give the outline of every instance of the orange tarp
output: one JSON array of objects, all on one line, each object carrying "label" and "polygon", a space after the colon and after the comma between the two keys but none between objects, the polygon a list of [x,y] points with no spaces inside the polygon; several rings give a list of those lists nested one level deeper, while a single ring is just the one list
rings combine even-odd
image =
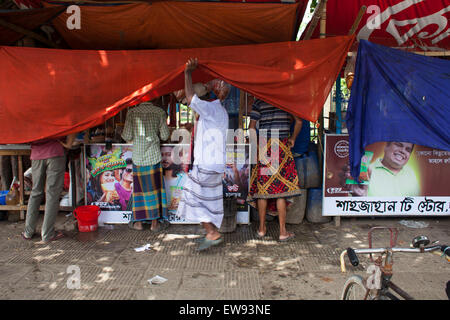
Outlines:
[{"label": "orange tarp", "polygon": [[68,50],[16,47],[0,47],[0,143],[24,143],[43,138],[78,132],[102,123],[125,108],[158,96],[170,93],[184,87],[184,66],[189,57],[199,57],[199,68],[193,72],[193,82],[205,82],[215,78],[220,78],[270,103],[310,121],[316,121],[333,84],[343,64],[354,37],[339,37],[298,42],[287,42],[253,45],[192,49],[121,51]]},{"label": "orange tarp", "polygon": [[[302,18],[306,5],[306,1],[290,4],[194,2],[165,2],[127,4],[107,6],[80,5],[80,29],[69,30],[67,23],[74,14],[64,12],[53,21],[53,25],[72,49],[124,49],[128,50],[143,49],[203,48],[208,47],[288,41],[296,39],[297,9],[301,11]],[[43,3],[47,6],[55,6],[48,4]]]}]

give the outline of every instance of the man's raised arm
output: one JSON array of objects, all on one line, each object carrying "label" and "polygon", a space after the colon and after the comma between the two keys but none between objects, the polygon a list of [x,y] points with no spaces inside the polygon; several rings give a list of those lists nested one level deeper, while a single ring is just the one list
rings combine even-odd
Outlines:
[{"label": "man's raised arm", "polygon": [[188,105],[190,105],[192,99],[195,93],[192,81],[192,71],[195,70],[198,64],[198,59],[196,58],[190,58],[186,64],[185,69],[185,93]]}]

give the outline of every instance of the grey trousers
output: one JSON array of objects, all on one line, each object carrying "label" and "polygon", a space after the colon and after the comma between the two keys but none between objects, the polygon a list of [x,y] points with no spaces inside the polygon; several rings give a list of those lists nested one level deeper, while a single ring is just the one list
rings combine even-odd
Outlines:
[{"label": "grey trousers", "polygon": [[66,162],[66,156],[40,160],[32,160],[32,179],[33,185],[28,204],[25,225],[25,236],[31,238],[35,232],[39,216],[39,208],[44,196],[44,187],[46,199],[45,206],[45,211],[41,234],[43,241],[49,241],[55,234],[54,224],[59,210],[60,196],[63,189],[65,168]]}]

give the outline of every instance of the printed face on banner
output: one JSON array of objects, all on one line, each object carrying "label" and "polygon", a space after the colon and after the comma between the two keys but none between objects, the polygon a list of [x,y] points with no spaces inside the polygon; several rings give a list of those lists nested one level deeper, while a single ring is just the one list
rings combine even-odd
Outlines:
[{"label": "printed face on banner", "polygon": [[382,161],[383,165],[392,171],[400,171],[405,166],[409,159],[414,146],[412,143],[404,142],[387,142],[384,151],[384,156]]},{"label": "printed face on banner", "polygon": [[348,135],[327,135],[324,174],[324,215],[446,215],[450,215],[450,190],[448,186],[450,175],[450,152],[438,150],[416,145],[406,142],[383,142],[375,143],[367,147],[361,161],[361,169],[358,183],[350,174],[348,140]]},{"label": "printed face on banner", "polygon": [[223,179],[223,187],[224,197],[235,197],[237,201],[237,211],[246,211],[249,209],[246,203],[246,199],[248,195],[250,174],[250,150],[249,145],[242,145],[238,144],[236,145],[227,145],[227,162]]},{"label": "printed face on banner", "polygon": [[189,159],[187,151],[190,150],[180,147],[180,145],[165,144],[161,146],[161,157],[162,155],[161,165],[163,169],[163,178],[165,186],[169,216],[169,221],[174,222],[182,222],[179,217],[176,216],[179,202],[182,194],[183,186],[187,178],[187,174],[189,167]]},{"label": "printed face on banner", "polygon": [[[132,214],[131,200],[133,187],[132,145],[119,144],[113,146],[111,150],[107,150],[104,144],[85,145],[86,173],[85,197],[87,205],[98,205],[102,211],[99,217],[99,223],[128,223]],[[175,144],[161,144],[161,165],[163,169],[163,176],[168,208],[168,218],[171,223],[184,223],[188,224],[193,222],[180,219],[176,214],[188,173],[190,160],[189,153],[189,145]],[[250,169],[249,164],[249,156],[250,150],[249,145],[235,145],[227,147],[227,167],[223,179],[224,197],[237,197],[238,223],[249,223],[248,212],[249,208],[245,201],[248,191]]]},{"label": "printed face on banner", "polygon": [[[117,212],[122,213],[131,209],[128,206],[132,194],[133,184],[133,171],[131,145],[113,145],[112,149],[107,150],[105,145],[90,145],[86,146],[85,154],[86,162],[86,201],[88,205],[95,205],[99,206],[102,212]],[[122,216],[118,214],[120,220]]]}]

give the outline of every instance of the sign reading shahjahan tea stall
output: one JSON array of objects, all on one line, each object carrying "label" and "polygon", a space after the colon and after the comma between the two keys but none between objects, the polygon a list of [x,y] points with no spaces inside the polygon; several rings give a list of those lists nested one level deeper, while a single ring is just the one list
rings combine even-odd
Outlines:
[{"label": "sign reading shahjahan tea stall", "polygon": [[323,192],[323,216],[445,216],[450,215],[450,152],[434,149],[405,142],[378,142],[368,146],[361,160],[361,169],[358,183],[350,176],[349,167],[349,144],[348,135],[337,135],[331,134],[325,136],[325,158]]}]

